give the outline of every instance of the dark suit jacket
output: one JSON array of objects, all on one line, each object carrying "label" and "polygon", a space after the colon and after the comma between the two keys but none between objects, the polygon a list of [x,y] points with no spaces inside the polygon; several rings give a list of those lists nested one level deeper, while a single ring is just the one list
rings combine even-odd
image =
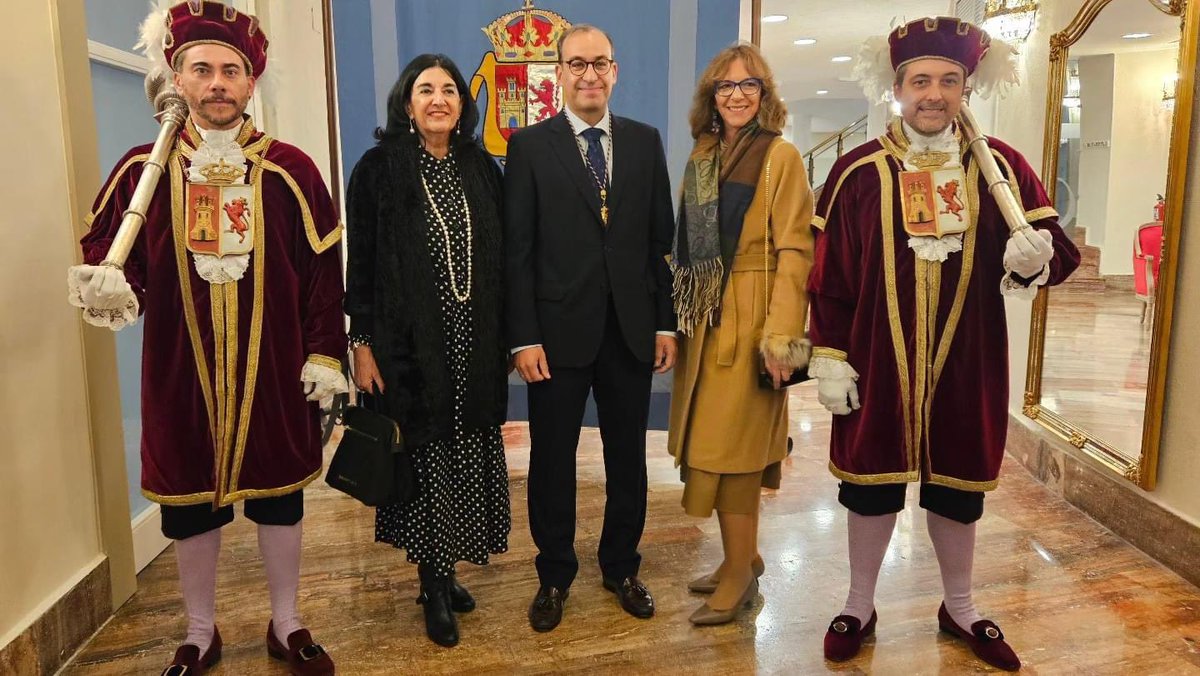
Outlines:
[{"label": "dark suit jacket", "polygon": [[626,118],[612,116],[613,183],[608,194],[610,221],[606,228],[600,218],[600,198],[565,115],[561,114],[515,133],[509,141],[505,177],[506,331],[510,347],[543,344],[550,367],[581,367],[593,363],[599,351],[611,296],[625,342],[639,361],[653,362],[656,331],[673,331],[677,327],[671,299],[672,278],[665,257],[670,253],[674,228],[668,172],[662,143],[657,129]]}]

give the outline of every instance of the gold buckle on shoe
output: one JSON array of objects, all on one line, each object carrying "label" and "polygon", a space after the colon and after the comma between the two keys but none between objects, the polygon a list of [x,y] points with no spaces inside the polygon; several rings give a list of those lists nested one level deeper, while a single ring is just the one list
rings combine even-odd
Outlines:
[{"label": "gold buckle on shoe", "polygon": [[170,666],[162,672],[161,676],[185,676],[190,670],[187,666],[175,664]]},{"label": "gold buckle on shoe", "polygon": [[986,637],[993,640],[997,639],[1001,637],[1001,633],[995,626],[989,626],[984,629],[984,633]]},{"label": "gold buckle on shoe", "polygon": [[844,634],[849,632],[849,625],[844,621],[835,621],[831,626],[832,630],[837,633]]}]

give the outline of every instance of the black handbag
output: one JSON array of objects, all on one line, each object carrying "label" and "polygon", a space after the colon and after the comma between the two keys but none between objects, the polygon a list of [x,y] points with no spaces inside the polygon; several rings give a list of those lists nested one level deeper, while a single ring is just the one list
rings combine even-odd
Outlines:
[{"label": "black handbag", "polygon": [[359,394],[364,405],[347,407],[342,414],[343,436],[330,463],[325,479],[327,484],[370,507],[407,503],[416,495],[416,489],[411,458],[397,423],[379,411],[380,398]]},{"label": "black handbag", "polygon": [[[808,373],[807,366],[794,370],[789,378],[781,382],[779,389],[783,389],[798,384],[805,382],[811,379]],[[759,377],[759,384],[761,388],[772,390],[776,389],[771,375],[764,368],[760,368]]]}]

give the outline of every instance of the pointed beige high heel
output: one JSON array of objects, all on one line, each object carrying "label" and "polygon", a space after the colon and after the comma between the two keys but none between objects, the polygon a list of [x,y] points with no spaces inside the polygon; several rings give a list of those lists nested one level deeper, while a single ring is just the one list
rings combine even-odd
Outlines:
[{"label": "pointed beige high heel", "polygon": [[[709,594],[714,592],[720,580],[718,573],[714,572],[700,577],[693,580],[688,583],[688,588],[690,592]],[[761,578],[765,571],[765,564],[763,560],[760,556],[756,556],[751,565],[751,568],[755,578]]]},{"label": "pointed beige high heel", "polygon": [[725,610],[717,610],[710,607],[706,601],[688,618],[691,623],[698,626],[718,625],[728,623],[735,619],[741,610],[750,605],[757,594],[759,587],[757,578],[753,578],[738,602],[732,608]]}]

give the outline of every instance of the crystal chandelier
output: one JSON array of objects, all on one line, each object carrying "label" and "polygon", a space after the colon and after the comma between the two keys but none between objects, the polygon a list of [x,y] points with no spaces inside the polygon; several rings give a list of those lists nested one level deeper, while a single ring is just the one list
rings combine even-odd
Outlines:
[{"label": "crystal chandelier", "polygon": [[991,36],[1008,42],[1020,43],[1027,39],[1035,26],[1038,7],[1038,0],[987,0],[984,15],[985,17],[981,27]]}]

